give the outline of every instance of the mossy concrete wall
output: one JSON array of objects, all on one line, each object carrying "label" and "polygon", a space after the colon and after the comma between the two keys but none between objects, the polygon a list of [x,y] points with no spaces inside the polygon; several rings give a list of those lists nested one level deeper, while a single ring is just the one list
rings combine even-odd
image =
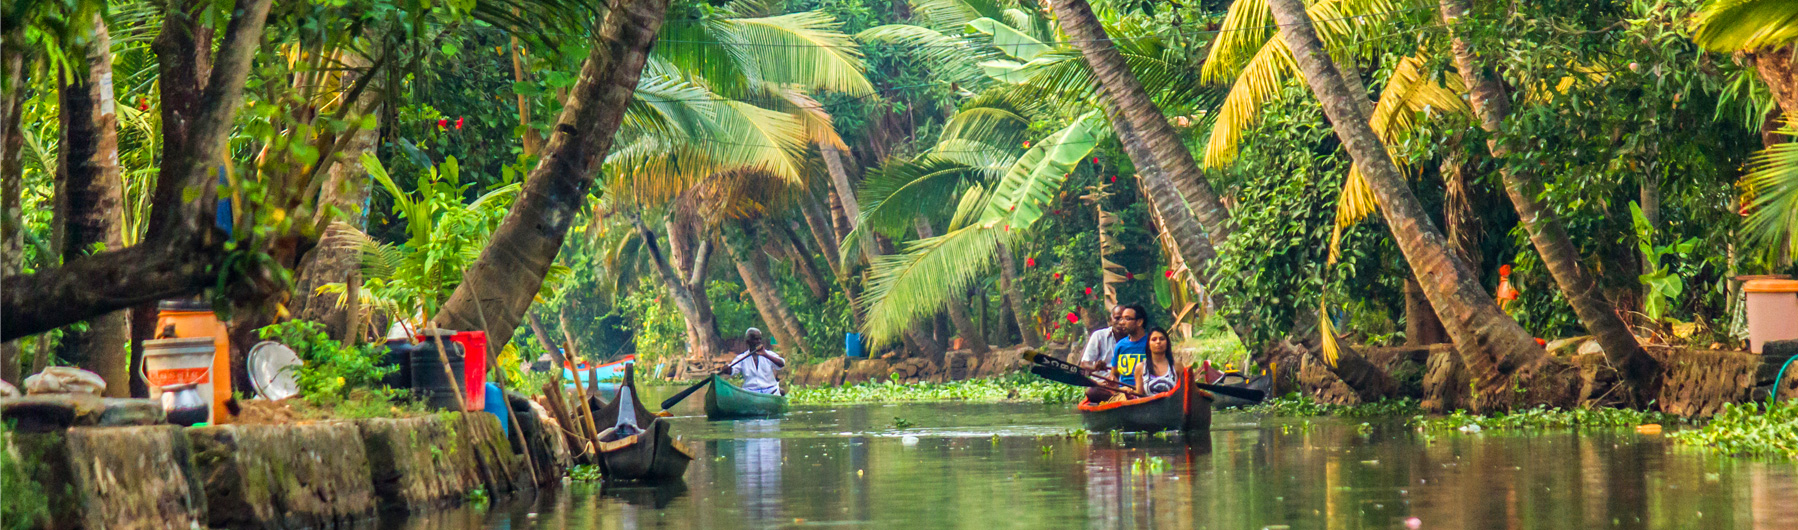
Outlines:
[{"label": "mossy concrete wall", "polygon": [[153,529],[188,528],[206,525],[206,504],[202,487],[195,478],[190,447],[180,426],[166,425],[131,427],[81,427],[58,432],[13,435],[15,443],[31,477],[48,495],[49,520],[44,527],[59,529]]},{"label": "mossy concrete wall", "polygon": [[[51,517],[42,527],[55,529],[296,528],[337,526],[370,516],[379,508],[415,511],[461,503],[479,488],[496,497],[532,487],[532,477],[493,415],[476,412],[410,418],[272,425],[231,425],[187,429],[170,425],[134,427],[81,427],[55,432],[12,435],[12,441],[31,480],[42,486]],[[543,483],[559,479],[563,468],[552,466],[537,473]],[[540,453],[557,454],[553,448],[542,448]]]},{"label": "mossy concrete wall", "polygon": [[353,422],[327,422],[297,425],[228,425],[189,429],[186,433],[194,451],[195,467],[204,485],[211,526],[225,528],[300,528],[325,526],[360,519],[375,510],[375,495],[369,479],[370,464],[364,452],[360,433]]},{"label": "mossy concrete wall", "polygon": [[[458,503],[476,488],[485,488],[491,494],[507,493],[527,486],[530,477],[519,478],[517,474],[524,471],[508,440],[502,435],[495,415],[472,413],[402,419],[369,419],[356,421],[368,460],[378,464],[371,467],[370,479],[375,492],[383,506],[415,510]],[[461,434],[465,429],[470,436],[465,439]]]}]

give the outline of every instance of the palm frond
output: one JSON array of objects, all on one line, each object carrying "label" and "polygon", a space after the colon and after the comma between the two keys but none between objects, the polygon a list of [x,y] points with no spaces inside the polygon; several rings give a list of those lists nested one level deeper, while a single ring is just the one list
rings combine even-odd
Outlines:
[{"label": "palm frond", "polygon": [[907,244],[903,253],[879,257],[873,265],[872,278],[864,298],[870,303],[864,328],[877,346],[893,343],[914,321],[937,313],[949,298],[948,293],[961,291],[976,277],[988,271],[999,241],[1009,236],[1010,232],[978,226],[969,226],[934,237],[917,240]]},{"label": "palm frond", "polygon": [[[1080,162],[1104,134],[1105,122],[1099,111],[1091,111],[1028,150],[987,195],[984,187],[974,186],[964,193],[953,228],[943,235],[910,242],[903,253],[878,259],[865,301],[869,306],[866,328],[876,343],[891,343],[913,320],[938,311],[948,299],[948,293],[961,291],[976,276],[990,268],[998,244],[1029,228],[1042,214],[1042,207],[1052,200],[1053,191],[1062,185],[1072,168]],[[977,205],[982,212],[977,222],[966,222],[964,213],[973,211]]]},{"label": "palm frond", "polygon": [[1745,223],[1745,229],[1753,240],[1770,248],[1783,244],[1789,245],[1788,252],[1798,252],[1798,143],[1787,142],[1778,144],[1757,153],[1749,163],[1753,170],[1744,177],[1745,184],[1754,196],[1752,200],[1753,209]]},{"label": "palm frond", "polygon": [[762,108],[745,102],[732,100],[720,103],[707,135],[702,141],[714,164],[723,167],[744,168],[765,171],[793,182],[803,182],[803,173],[799,163],[807,144],[807,127],[795,116]]},{"label": "palm frond", "polygon": [[923,60],[931,65],[930,73],[942,80],[973,88],[984,79],[982,72],[974,65],[1000,56],[998,51],[983,47],[968,39],[921,26],[902,24],[893,24],[870,28],[857,34],[856,38],[866,43],[887,44]]},{"label": "palm frond", "polygon": [[1204,151],[1203,162],[1206,167],[1216,169],[1227,167],[1234,161],[1242,134],[1258,122],[1260,111],[1278,96],[1286,84],[1302,76],[1290,50],[1281,40],[1275,39],[1267,42],[1240,72],[1219,109]]},{"label": "palm frond", "polygon": [[1786,44],[1798,39],[1798,3],[1787,0],[1712,0],[1699,13],[1693,38],[1698,44],[1710,50],[1722,52],[1747,51]]},{"label": "palm frond", "polygon": [[720,29],[715,33],[729,46],[745,50],[745,70],[751,80],[772,85],[796,85],[812,89],[838,92],[851,95],[865,95],[873,93],[872,85],[864,75],[864,66],[859,46],[847,35],[839,31],[841,24],[828,14],[819,10],[770,17],[731,19],[712,22]]},{"label": "palm frond", "polygon": [[416,244],[421,244],[430,238],[432,220],[426,206],[417,202],[394,182],[379,159],[371,151],[362,153],[360,160],[365,170],[373,178],[389,193],[394,203],[394,209],[406,218],[408,239]]},{"label": "palm frond", "polygon": [[[1409,164],[1402,150],[1403,140],[1419,126],[1418,119],[1448,114],[1471,115],[1471,109],[1460,96],[1464,91],[1460,76],[1446,72],[1441,79],[1432,79],[1428,75],[1420,55],[1412,55],[1401,59],[1394,69],[1370,119],[1370,126],[1381,139],[1394,163],[1402,170]],[[1331,241],[1329,259],[1332,263],[1338,256],[1342,231],[1377,211],[1377,202],[1358,165],[1351,167],[1339,199]]]},{"label": "palm frond", "polygon": [[1273,39],[1275,30],[1271,11],[1264,0],[1237,0],[1231,3],[1201,70],[1201,81],[1210,84],[1218,84],[1237,76],[1245,65],[1262,52],[1265,44]]},{"label": "palm frond", "polygon": [[926,27],[943,31],[957,30],[970,21],[981,17],[996,18],[1003,16],[1003,9],[998,1],[990,0],[909,0],[913,18]]},{"label": "palm frond", "polygon": [[628,131],[672,137],[695,135],[716,112],[715,108],[718,97],[705,89],[673,76],[645,76],[641,80],[627,107],[622,126]]}]

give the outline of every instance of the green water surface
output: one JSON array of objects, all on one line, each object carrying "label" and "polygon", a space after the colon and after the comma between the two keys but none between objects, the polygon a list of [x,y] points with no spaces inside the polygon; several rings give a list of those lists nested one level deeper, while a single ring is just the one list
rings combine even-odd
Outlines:
[{"label": "green water surface", "polygon": [[[582,483],[497,503],[484,509],[465,508],[382,521],[382,527],[412,529],[800,528],[805,527],[921,528],[1236,528],[1615,528],[1798,529],[1798,464],[1715,456],[1632,431],[1451,434],[1430,437],[1396,422],[1366,424],[1333,419],[1263,418],[1244,413],[1219,413],[1209,436],[1196,439],[1066,435],[1080,426],[1071,406],[1030,404],[877,404],[798,408],[781,420],[705,421],[696,397],[678,407],[673,429],[698,455],[681,484],[656,488],[614,488]],[[913,426],[896,430],[896,417]]]}]

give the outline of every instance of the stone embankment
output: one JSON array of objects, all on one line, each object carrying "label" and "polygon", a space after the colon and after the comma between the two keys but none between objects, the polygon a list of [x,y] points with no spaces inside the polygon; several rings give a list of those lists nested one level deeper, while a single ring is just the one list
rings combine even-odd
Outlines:
[{"label": "stone embankment", "polygon": [[[337,526],[371,517],[379,510],[425,510],[456,504],[480,495],[501,496],[560,480],[570,460],[567,449],[526,406],[517,407],[523,436],[506,436],[496,416],[485,412],[447,413],[400,419],[373,419],[185,428],[172,425],[112,426],[101,424],[91,410],[73,416],[95,416],[96,420],[18,430],[9,437],[12,452],[49,507],[45,528],[150,529],[206,527],[227,528],[311,528]],[[535,473],[528,469],[517,443],[521,440],[539,466]],[[5,403],[9,418],[15,415],[18,403]]]},{"label": "stone embankment", "polygon": [[[1767,398],[1781,365],[1798,352],[1798,341],[1771,342],[1763,355],[1738,351],[1679,348],[1655,345],[1645,346],[1648,353],[1663,363],[1663,382],[1655,401],[1660,411],[1687,417],[1708,417],[1722,410],[1723,405]],[[1468,408],[1470,389],[1460,359],[1451,345],[1378,348],[1371,347],[1358,350],[1371,362],[1386,371],[1398,383],[1398,395],[1419,400],[1423,410],[1440,413]],[[1573,340],[1562,344],[1550,343],[1551,353],[1567,358],[1578,370],[1581,383],[1580,402],[1584,405],[1614,405],[1617,376],[1593,341]],[[1307,356],[1297,374],[1298,390],[1320,402],[1349,405],[1361,402],[1357,395],[1314,356]],[[1780,396],[1798,395],[1798,368],[1793,368],[1781,384]]]}]

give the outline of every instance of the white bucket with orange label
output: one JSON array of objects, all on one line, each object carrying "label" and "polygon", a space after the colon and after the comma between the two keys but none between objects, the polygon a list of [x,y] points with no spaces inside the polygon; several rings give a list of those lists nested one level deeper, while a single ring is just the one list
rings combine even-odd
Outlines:
[{"label": "white bucket with orange label", "polygon": [[[149,340],[144,341],[143,375],[149,387],[151,399],[161,400],[161,388],[176,385],[196,385],[200,396],[209,396],[213,395],[212,368],[216,349],[213,337],[197,337]],[[212,410],[208,416],[208,421],[215,421],[218,411]]]}]

